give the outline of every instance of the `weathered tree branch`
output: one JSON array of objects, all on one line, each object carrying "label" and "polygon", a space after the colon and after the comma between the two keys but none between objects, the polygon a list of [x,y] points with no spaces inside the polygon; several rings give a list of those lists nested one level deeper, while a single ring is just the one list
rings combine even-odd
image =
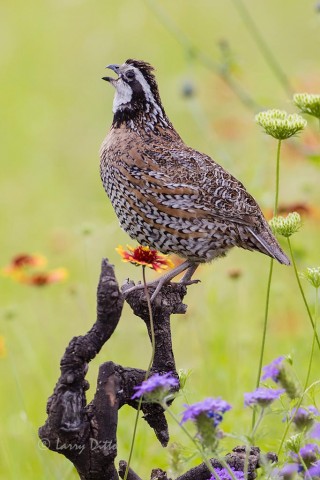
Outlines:
[{"label": "weathered tree branch", "polygon": [[[66,350],[61,361],[61,375],[47,404],[48,417],[44,426],[39,429],[39,435],[44,444],[50,449],[64,454],[75,466],[82,480],[107,480],[119,479],[114,463],[117,452],[117,441],[116,436],[119,408],[127,404],[137,409],[138,402],[131,399],[134,392],[134,387],[141,384],[145,378],[146,372],[140,369],[126,368],[109,361],[101,365],[99,370],[96,393],[91,403],[87,405],[85,393],[89,386],[85,378],[89,363],[98,353],[111,336],[118,324],[122,311],[124,295],[120,292],[113,268],[107,260],[103,260],[97,294],[97,321],[86,335],[73,338]],[[170,314],[184,312],[186,308],[181,302],[186,292],[185,286],[173,285],[164,288],[159,294],[153,308],[155,339],[155,356],[152,368],[152,373],[176,372],[171,340]],[[156,404],[143,402],[142,407],[144,418],[154,430],[157,437],[163,446],[167,445],[169,438],[167,423],[162,408]],[[134,311],[146,323],[150,336],[149,314],[143,291],[138,290],[128,295],[127,301]]]},{"label": "weathered tree branch", "polygon": [[[144,370],[120,366],[110,361],[102,364],[99,369],[96,392],[92,401],[87,405],[85,392],[90,387],[85,378],[89,363],[98,353],[114,332],[120,319],[124,301],[124,294],[120,291],[113,268],[105,258],[102,263],[97,293],[97,320],[86,335],[75,337],[71,340],[60,362],[61,375],[47,404],[47,420],[39,430],[39,437],[48,448],[62,454],[74,464],[82,480],[118,480],[118,473],[114,463],[117,453],[117,438],[118,410],[125,404],[137,409],[139,403],[132,399],[134,388],[142,383],[146,375]],[[152,305],[155,341],[155,354],[151,373],[171,373],[177,376],[171,338],[170,316],[174,313],[185,313],[187,307],[182,302],[186,292],[186,287],[180,284],[170,284],[162,288]],[[141,406],[143,417],[154,431],[162,446],[166,446],[169,440],[168,426],[162,407],[154,403],[143,402]],[[131,292],[126,299],[135,314],[143,320],[151,338],[149,310],[143,289]],[[207,480],[211,475],[204,463],[180,476],[178,480]],[[232,453],[226,456],[226,461],[238,470],[244,470],[245,447],[237,447]],[[248,480],[254,480],[260,460],[260,450],[252,446],[248,461]],[[154,469],[151,473],[151,480],[170,480],[162,469]],[[124,478],[127,463],[120,460],[119,471],[120,478]],[[133,470],[129,469],[127,480],[142,480]],[[217,460],[212,459],[212,466],[217,467],[221,466]],[[123,292],[131,286],[128,282],[123,288]],[[274,461],[272,454],[269,459]]]}]

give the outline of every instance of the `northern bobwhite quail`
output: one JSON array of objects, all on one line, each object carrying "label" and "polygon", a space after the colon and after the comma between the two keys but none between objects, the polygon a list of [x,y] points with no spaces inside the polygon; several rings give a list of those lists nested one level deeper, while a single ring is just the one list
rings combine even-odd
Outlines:
[{"label": "northern bobwhite quail", "polygon": [[113,105],[114,116],[112,126],[101,147],[101,179],[122,227],[132,238],[165,254],[174,253],[184,258],[185,262],[162,277],[158,290],[165,281],[169,281],[179,273],[187,270],[184,279],[188,282],[200,262],[209,262],[216,257],[223,256],[234,246],[263,253],[287,265],[291,263],[274,237],[257,203],[240,182],[208,156],[187,146],[173,127],[163,108],[152,66],[146,62],[130,59],[121,65],[107,65],[119,78],[102,77],[116,89]]}]

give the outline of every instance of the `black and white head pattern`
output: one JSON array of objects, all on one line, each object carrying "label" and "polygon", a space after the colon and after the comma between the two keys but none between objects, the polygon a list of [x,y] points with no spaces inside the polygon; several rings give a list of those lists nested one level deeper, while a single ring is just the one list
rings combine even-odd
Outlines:
[{"label": "black and white head pattern", "polygon": [[118,79],[112,79],[107,77],[109,82],[115,87],[116,91],[113,103],[113,112],[115,115],[123,113],[127,116],[133,116],[138,113],[145,113],[149,116],[164,120],[166,118],[164,110],[162,106],[156,81],[153,73],[153,67],[148,63],[136,60],[128,59],[124,64],[108,66],[118,74]]}]

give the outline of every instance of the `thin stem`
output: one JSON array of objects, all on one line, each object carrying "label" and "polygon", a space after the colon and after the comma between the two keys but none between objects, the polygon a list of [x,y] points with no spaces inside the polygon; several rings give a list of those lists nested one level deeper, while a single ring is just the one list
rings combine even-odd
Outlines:
[{"label": "thin stem", "polygon": [[249,464],[250,446],[246,445],[246,452],[244,461],[244,465],[243,469],[244,477],[245,480],[248,480],[248,474]]},{"label": "thin stem", "polygon": [[278,458],[279,457],[282,450],[283,445],[289,429],[298,411],[301,405],[305,395],[307,394],[309,390],[310,390],[317,385],[320,384],[320,380],[313,382],[308,388],[305,389],[294,408],[294,412],[287,423],[286,427],[283,434],[277,454]]},{"label": "thin stem", "polygon": [[147,379],[151,370],[153,364],[155,353],[155,340],[154,325],[153,316],[149,291],[147,285],[145,271],[145,266],[143,266],[143,272],[144,292],[146,297],[148,308],[149,317],[150,323],[151,341],[152,351],[150,360],[148,368],[146,374],[146,379]]},{"label": "thin stem", "polygon": [[282,85],[286,92],[291,98],[292,94],[292,89],[289,82],[288,78],[273,54],[273,53],[264,39],[249,12],[241,0],[233,0],[234,4],[241,16],[243,20],[246,27],[251,34],[255,41],[262,54],[270,68],[278,79]]},{"label": "thin stem", "polygon": [[[259,363],[256,384],[256,388],[258,388],[260,381],[261,374],[265,348],[267,327],[268,323],[269,312],[270,298],[271,287],[273,272],[274,259],[271,257],[270,263],[266,295],[266,299],[264,316],[263,331],[261,345]],[[281,144],[281,140],[278,140],[277,148],[276,161],[276,170],[275,193],[274,210],[273,215],[277,217],[278,207],[279,194],[280,178],[280,160]],[[255,419],[256,411],[254,408],[252,418],[252,427],[255,425]]]},{"label": "thin stem", "polygon": [[315,300],[315,304],[314,323],[314,328],[312,344],[309,362],[308,370],[306,378],[304,390],[306,389],[309,382],[312,364],[314,353],[315,342],[317,329],[317,324],[318,304],[318,288],[315,288],[316,295]]},{"label": "thin stem", "polygon": [[319,351],[320,349],[320,344],[319,339],[312,316],[311,312],[304,293],[297,268],[292,248],[290,238],[288,237],[287,239],[291,257],[297,282],[299,287],[300,292],[308,314],[309,319],[313,329],[316,341],[318,345]]},{"label": "thin stem", "polygon": [[[152,367],[155,353],[155,341],[154,326],[152,310],[150,296],[147,285],[145,271],[145,265],[143,265],[142,268],[143,281],[144,285],[144,290],[147,301],[149,315],[151,336],[152,353],[146,373],[145,380],[148,378]],[[139,399],[135,420],[132,438],[128,460],[124,476],[124,480],[127,480],[128,475],[134,448],[135,440],[137,431],[137,427],[142,403],[142,395]]]},{"label": "thin stem", "polygon": [[[270,258],[270,263],[268,279],[266,297],[263,328],[262,338],[260,352],[258,371],[257,373],[256,388],[258,388],[260,381],[261,374],[265,348],[266,340],[266,336],[268,321],[269,312],[270,298],[271,285],[273,272],[274,258]],[[252,416],[252,428],[255,426],[256,409],[254,409]]]},{"label": "thin stem", "polygon": [[259,386],[262,368],[263,359],[264,355],[266,336],[267,327],[269,311],[270,299],[271,284],[273,272],[274,259],[270,259],[270,264],[268,280],[267,287],[266,299],[264,319],[262,339],[261,346],[259,362],[258,373],[256,383],[256,388]]},{"label": "thin stem", "polygon": [[305,390],[299,399],[296,405],[292,410],[293,413],[289,419],[289,421],[288,421],[281,440],[279,448],[277,454],[279,456],[282,450],[283,445],[288,432],[291,425],[301,405],[306,392],[306,390]]},{"label": "thin stem", "polygon": [[299,452],[298,455],[300,462],[304,469],[305,473],[305,478],[307,478],[311,480],[312,480],[312,478],[308,470],[307,466],[305,462]]},{"label": "thin stem", "polygon": [[164,409],[179,426],[182,430],[195,446],[197,449],[200,455],[210,472],[214,474],[216,478],[220,479],[219,475],[215,471],[211,463],[207,458],[203,451],[203,450],[196,440],[192,436],[171,410],[168,406],[164,400],[161,404],[161,405]]},{"label": "thin stem", "polygon": [[130,448],[130,450],[127,464],[124,476],[124,480],[127,480],[128,472],[129,474],[129,469],[131,462],[135,441],[137,429],[138,422],[141,409],[142,401],[142,395],[139,399],[138,406],[136,414],[133,432]]},{"label": "thin stem", "polygon": [[281,141],[279,138],[278,142],[277,147],[276,170],[276,182],[275,197],[274,212],[274,216],[277,216],[278,208],[279,191],[280,173],[280,157],[281,145]]},{"label": "thin stem", "polygon": [[257,429],[261,422],[263,418],[265,411],[265,409],[263,408],[261,408],[260,414],[258,419],[254,426],[253,426],[250,437],[250,441],[253,446],[254,444],[254,439]]},{"label": "thin stem", "polygon": [[294,269],[295,274],[298,284],[305,306],[307,310],[310,321],[312,325],[314,335],[313,336],[312,348],[310,358],[307,375],[305,383],[304,391],[299,400],[295,408],[295,411],[288,422],[284,431],[277,454],[280,455],[283,445],[291,424],[302,402],[305,395],[308,391],[314,384],[308,387],[309,380],[315,343],[316,340],[320,349],[319,340],[317,335],[316,326],[316,322],[318,311],[318,293],[317,295],[315,309],[315,323],[313,320],[312,315],[307,302],[301,283],[295,260],[291,244],[290,237],[287,237],[288,244],[291,258]]}]

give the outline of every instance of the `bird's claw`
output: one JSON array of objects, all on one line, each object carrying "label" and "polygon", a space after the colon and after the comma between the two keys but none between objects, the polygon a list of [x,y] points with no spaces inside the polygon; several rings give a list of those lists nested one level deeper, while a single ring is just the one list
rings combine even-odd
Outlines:
[{"label": "bird's claw", "polygon": [[[196,279],[192,280],[190,279],[185,281],[181,280],[180,282],[166,282],[161,284],[161,282],[159,281],[153,282],[149,284],[146,285],[149,292],[150,292],[149,288],[151,287],[154,291],[151,296],[150,300],[153,301],[161,290],[163,286],[168,285],[181,285],[188,286],[194,284],[200,283],[201,281],[200,279]],[[125,299],[130,294],[136,291],[141,290],[145,288],[144,284],[139,283],[139,284],[133,286],[129,288],[126,288],[125,289],[126,285],[122,287],[122,292]]]},{"label": "bird's claw", "polygon": [[178,282],[178,284],[186,285],[187,286],[189,285],[201,283],[201,280],[200,279],[196,279],[192,280],[190,278],[190,280]]}]

